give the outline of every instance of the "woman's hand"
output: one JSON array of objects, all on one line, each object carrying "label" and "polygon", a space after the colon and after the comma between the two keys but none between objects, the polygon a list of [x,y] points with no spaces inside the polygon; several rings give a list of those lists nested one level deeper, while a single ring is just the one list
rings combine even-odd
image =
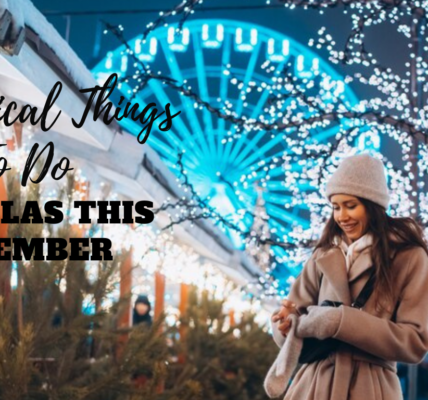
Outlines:
[{"label": "woman's hand", "polygon": [[288,334],[291,326],[291,321],[287,317],[291,314],[298,314],[295,304],[288,300],[283,300],[281,306],[280,310],[272,316],[272,323],[279,322],[278,329],[284,337]]}]

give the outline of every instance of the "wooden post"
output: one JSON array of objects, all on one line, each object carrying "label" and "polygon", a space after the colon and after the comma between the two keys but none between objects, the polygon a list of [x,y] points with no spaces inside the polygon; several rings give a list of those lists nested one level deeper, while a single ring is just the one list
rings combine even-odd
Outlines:
[{"label": "wooden post", "polygon": [[13,151],[22,146],[22,136],[23,124],[19,122],[15,122],[13,125],[13,129],[15,136],[11,139],[6,140],[7,147],[9,151]]},{"label": "wooden post", "polygon": [[[132,257],[133,253],[131,248],[128,255],[120,267],[120,292],[121,310],[119,314],[118,325],[118,329],[126,329],[131,327],[131,304],[132,282]],[[129,334],[125,333],[120,335],[118,342],[118,345],[116,353],[116,357],[120,358],[123,352],[123,349],[126,344],[128,340],[128,335]]]},{"label": "wooden post", "polygon": [[5,261],[0,261],[0,296],[2,296],[3,300],[3,305],[6,305],[10,299],[11,291],[11,281],[12,265],[12,261],[10,260],[3,260]]},{"label": "wooden post", "polygon": [[23,272],[22,269],[24,268],[23,263],[22,261],[18,261],[17,264],[17,315],[18,329],[19,337],[21,337],[23,330],[24,321],[23,316],[23,291],[22,276]]},{"label": "wooden post", "polygon": [[120,299],[122,300],[126,299],[126,306],[121,314],[121,318],[119,320],[119,327],[123,327],[128,328],[131,326],[131,303],[132,281],[132,258],[133,252],[131,248],[128,255],[124,261],[121,265],[120,270]]},{"label": "wooden post", "polygon": [[[77,180],[75,180],[74,185],[74,191],[79,193],[80,195],[80,200],[83,201],[87,201],[89,198],[89,193],[90,187],[89,182],[81,182]],[[74,225],[73,226],[73,233],[77,235],[77,237],[83,237],[85,233],[85,230],[89,229],[90,225],[91,224],[76,224]]]},{"label": "wooden post", "polygon": [[80,193],[81,195],[81,199],[82,201],[86,201],[89,197],[90,186],[90,182],[83,182],[76,180],[74,184],[74,190]]},{"label": "wooden post", "polygon": [[235,325],[235,316],[234,311],[235,310],[231,309],[229,311],[229,321],[230,327],[234,327]]},{"label": "wooden post", "polygon": [[189,291],[189,285],[184,283],[181,283],[180,290],[180,304],[179,306],[180,314],[183,315],[186,313],[188,305]]},{"label": "wooden post", "polygon": [[[155,275],[155,298],[154,317],[155,321],[160,317],[164,310],[165,302],[165,286],[166,280],[165,275],[156,270]],[[156,388],[156,393],[160,394],[164,392],[165,381],[161,380],[158,384]],[[162,325],[159,330],[159,333],[161,333],[163,329]]]},{"label": "wooden post", "polygon": [[[181,282],[180,289],[180,302],[179,306],[180,316],[182,317],[186,314],[188,306],[189,290],[189,285]],[[185,344],[187,333],[187,329],[188,329],[187,325],[182,322],[179,329],[180,339],[181,343],[185,349]],[[183,350],[183,353],[179,354],[178,358],[178,362],[183,364],[185,361],[185,353]]]},{"label": "wooden post", "polygon": [[155,300],[154,315],[154,319],[157,320],[160,316],[164,310],[165,285],[165,276],[157,270],[155,273]]}]

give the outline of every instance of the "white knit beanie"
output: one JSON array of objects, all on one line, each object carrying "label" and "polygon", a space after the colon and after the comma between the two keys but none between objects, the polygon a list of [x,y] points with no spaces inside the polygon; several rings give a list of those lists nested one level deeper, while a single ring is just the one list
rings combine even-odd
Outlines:
[{"label": "white knit beanie", "polygon": [[326,197],[330,200],[331,196],[335,194],[346,194],[370,200],[378,204],[387,209],[389,200],[388,188],[382,161],[367,154],[361,154],[345,158],[331,177],[326,186]]}]

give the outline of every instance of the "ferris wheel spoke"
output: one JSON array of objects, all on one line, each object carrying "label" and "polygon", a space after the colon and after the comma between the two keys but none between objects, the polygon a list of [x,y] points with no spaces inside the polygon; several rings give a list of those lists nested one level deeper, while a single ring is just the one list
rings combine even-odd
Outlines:
[{"label": "ferris wheel spoke", "polygon": [[[261,42],[258,42],[255,49],[253,50],[248,64],[243,83],[243,86],[241,92],[247,89],[249,83],[251,78],[253,75],[259,55],[261,46]],[[238,116],[242,114],[244,101],[241,95],[238,100],[238,103],[236,111],[237,112]]]},{"label": "ferris wheel spoke", "polygon": [[246,144],[243,150],[237,158],[234,158],[234,161],[238,163],[235,165],[239,165],[239,163],[242,159],[246,157],[247,154],[256,148],[256,144],[264,138],[266,133],[265,131],[259,131],[247,144],[244,140],[242,141]]},{"label": "ferris wheel spoke", "polygon": [[313,191],[317,189],[317,187],[316,183],[312,183],[309,181],[305,181],[307,182],[301,182],[296,185],[299,189],[300,191],[309,192]]},{"label": "ferris wheel spoke", "polygon": [[[283,234],[287,235],[290,231],[290,229],[285,227],[284,224],[277,221],[276,218],[273,218],[269,220],[269,225],[270,225],[276,230]],[[287,224],[286,226],[288,226]]]},{"label": "ferris wheel spoke", "polygon": [[[208,87],[207,82],[206,69],[204,61],[204,56],[196,33],[193,33],[192,37],[193,37],[195,61],[197,72],[197,77],[200,93],[201,99],[208,102],[210,101]],[[205,107],[202,112],[203,112],[203,120],[205,129],[205,133],[204,138],[208,137],[208,143],[210,150],[209,154],[213,154],[215,146],[214,144],[213,129],[213,124],[211,114]]]},{"label": "ferris wheel spoke", "polygon": [[[282,264],[280,267],[281,268],[281,272],[274,275],[278,280],[284,279],[285,277],[288,279],[290,275],[293,275],[290,270],[289,265],[287,261],[289,257],[288,258],[287,250],[283,248],[279,245],[274,247],[273,250],[274,255],[275,259],[276,262]],[[281,240],[279,240],[279,244],[283,244]],[[284,272],[285,269],[288,272]],[[282,291],[282,294],[286,293]]]},{"label": "ferris wheel spoke", "polygon": [[278,191],[282,191],[287,190],[287,188],[284,182],[285,181],[269,181],[269,187],[271,190]]},{"label": "ferris wheel spoke", "polygon": [[[268,98],[270,93],[268,90],[264,90],[257,103],[255,107],[251,116],[251,118],[257,118],[261,113],[262,109]],[[281,72],[284,67],[285,63],[286,62],[282,62],[278,64],[276,70],[275,68],[275,73],[277,72]]]},{"label": "ferris wheel spoke", "polygon": [[263,145],[259,148],[258,149],[254,149],[254,153],[244,160],[242,160],[242,156],[239,157],[235,160],[240,169],[241,168],[245,169],[246,168],[253,163],[259,158],[262,157],[260,156],[265,157],[266,152],[275,146],[283,141],[282,135],[278,135],[271,139],[269,140]]},{"label": "ferris wheel spoke", "polygon": [[252,115],[251,113],[251,118],[254,119],[258,117],[261,114],[263,106],[264,106],[270,94],[270,93],[268,90],[264,90],[261,95],[256,105],[253,110]]},{"label": "ferris wheel spoke", "polygon": [[[199,139],[195,141],[198,145],[201,150],[201,154],[206,154],[207,148],[206,146],[204,134],[201,127],[195,110],[193,105],[189,99],[185,96],[180,96],[182,104],[189,121],[192,130],[194,134],[190,135],[194,141],[195,137]],[[179,67],[174,53],[170,49],[168,45],[164,39],[160,41],[163,50],[166,57],[169,62],[168,64],[171,72],[172,77],[180,83],[183,83],[184,79],[182,75],[181,71]]]},{"label": "ferris wheel spoke", "polygon": [[290,224],[295,223],[297,222],[301,227],[307,228],[308,222],[304,219],[288,211],[284,208],[282,208],[274,204],[267,204],[266,206],[266,210],[270,216],[271,214],[280,220],[281,220]]},{"label": "ferris wheel spoke", "polygon": [[[287,185],[286,185],[284,180],[266,180],[266,186],[270,189],[274,191],[284,191],[284,190],[289,193],[292,191],[292,187]],[[316,184],[311,183],[309,179],[303,182],[297,182],[294,186],[299,188],[299,190],[306,191],[312,191],[316,188]],[[252,180],[254,180],[254,177],[248,179],[247,183],[251,183]]]},{"label": "ferris wheel spoke", "polygon": [[[166,104],[169,100],[164,90],[159,81],[153,79],[149,81],[149,84],[158,99],[162,104]],[[182,135],[187,135],[187,138],[191,140],[193,138],[181,118],[176,118],[176,127]],[[185,142],[181,141],[177,135],[169,135],[167,140],[171,140],[178,146],[180,151],[185,150],[185,143],[189,141],[187,139]],[[191,156],[194,159],[195,163],[197,159],[195,155]]]},{"label": "ferris wheel spoke", "polygon": [[[264,104],[265,104],[270,94],[268,90],[264,90],[259,98],[259,99],[251,114],[250,118],[253,119],[257,119],[261,112]],[[244,143],[244,141],[239,141],[235,146],[231,154],[231,158],[234,159],[237,155],[241,149]],[[285,62],[280,62],[275,70],[275,72],[278,72],[282,70],[285,64]],[[263,131],[261,133],[265,134]]]},{"label": "ferris wheel spoke", "polygon": [[322,142],[326,141],[338,133],[339,127],[340,126],[335,126],[333,127],[322,131],[312,136],[311,137],[311,142]]},{"label": "ferris wheel spoke", "polygon": [[[151,138],[150,139],[150,145],[160,154],[164,161],[168,161],[172,165],[177,165],[177,159],[178,158],[174,157],[174,153],[172,152],[170,147],[166,145],[160,140],[159,140],[155,137]],[[188,159],[187,161],[186,159],[186,166],[189,168],[195,168],[198,166],[195,163]],[[198,165],[199,167],[199,163],[198,161]]]},{"label": "ferris wheel spoke", "polygon": [[[254,72],[259,55],[261,46],[261,42],[258,42],[255,48],[252,52],[247,68],[244,79],[242,88],[239,94],[236,110],[236,114],[240,117],[242,113],[244,101],[242,97],[246,90],[248,86],[250,80]],[[230,153],[232,149],[232,145],[233,141],[231,142],[227,142],[225,151],[222,158],[223,162],[229,158]],[[236,132],[236,124],[232,129],[232,134]]]},{"label": "ferris wheel spoke", "polygon": [[286,171],[299,172],[301,172],[304,167],[304,166],[297,163],[292,163],[294,164],[290,164],[291,168],[290,170],[285,170],[283,166],[279,166],[271,169],[269,171],[269,175],[271,178],[275,178],[285,174]]},{"label": "ferris wheel spoke", "polygon": [[269,170],[269,177],[272,178],[277,178],[281,176],[284,178],[285,176],[285,172],[286,172],[283,167],[284,166],[279,166],[274,168],[273,168]]},{"label": "ferris wheel spoke", "polygon": [[[283,171],[282,167],[276,167],[281,170],[277,172],[275,171],[272,175],[271,171],[273,171],[276,169],[269,170],[269,172],[267,172],[259,170],[258,171],[256,175],[252,174],[248,176],[247,177],[246,181],[247,185],[249,185],[253,183],[262,179],[264,184],[263,186],[270,189],[274,186],[278,188],[277,184],[278,182],[283,183],[284,181],[282,178],[280,181],[276,179],[272,180],[271,178],[277,178],[283,174],[284,174],[284,169]],[[285,183],[282,187],[283,190],[286,189]],[[267,176],[269,176],[269,179],[266,179]],[[262,175],[264,176],[259,176]]]},{"label": "ferris wheel spoke", "polygon": [[[269,203],[273,205],[275,205],[281,208],[284,208],[286,204],[290,203],[295,199],[291,196],[287,196],[288,202],[284,202],[284,199],[278,198],[280,197],[273,198],[269,198]],[[308,209],[306,205],[307,204],[300,203],[296,203],[298,204],[293,204],[293,214],[295,214],[299,211],[307,211]]]},{"label": "ferris wheel spoke", "polygon": [[[172,152],[173,148],[171,145],[166,145],[164,141],[163,141],[155,135],[150,135],[148,140],[148,144],[151,145],[156,146],[160,155],[164,158],[170,159],[174,153]],[[125,119],[122,123],[122,125],[127,131],[132,132],[137,132],[141,129],[139,125],[135,122],[129,119]],[[189,156],[187,162],[189,166],[191,165],[195,168],[200,165],[200,161],[193,152],[189,152]],[[177,149],[182,149],[184,146],[184,144],[177,134],[172,137],[167,138],[175,145]],[[177,163],[177,159],[175,159],[175,164]]]},{"label": "ferris wheel spoke", "polygon": [[168,160],[164,160],[164,161],[168,168],[172,168],[172,169],[176,166],[176,162],[173,162]]},{"label": "ferris wheel spoke", "polygon": [[[279,246],[275,246],[275,248],[273,249],[275,256],[280,258],[282,259],[287,256],[287,254],[285,249]],[[285,276],[289,276],[291,274],[287,273]],[[285,275],[284,274],[280,274],[283,276]]]},{"label": "ferris wheel spoke", "polygon": [[293,196],[290,195],[288,191],[284,190],[284,194],[281,194],[281,195],[268,192],[264,196],[265,201],[271,203],[275,203],[281,205],[283,205],[293,200]]},{"label": "ferris wheel spoke", "polygon": [[[278,151],[269,155],[269,157],[266,157],[266,162],[257,169],[263,168],[267,165],[269,165],[269,161],[270,162],[276,158],[281,158],[285,155],[287,155],[290,153],[283,149],[282,149]],[[279,167],[269,167],[269,169],[270,170],[266,171],[266,175],[272,176],[271,171],[273,171],[277,169],[278,168],[282,168],[282,165],[281,167],[277,166]],[[283,171],[284,173],[284,168]]]},{"label": "ferris wheel spoke", "polygon": [[[223,44],[222,57],[222,64],[221,68],[222,70],[230,63],[231,47],[232,39],[229,33],[225,35],[225,40]],[[227,75],[221,71],[220,86],[220,100],[224,102],[227,98],[228,94],[228,84],[229,84]],[[220,117],[218,120],[218,130],[219,134],[224,134],[225,130],[225,125],[226,121]],[[221,140],[217,140],[217,149],[216,154],[218,160],[222,152],[222,146]]]}]

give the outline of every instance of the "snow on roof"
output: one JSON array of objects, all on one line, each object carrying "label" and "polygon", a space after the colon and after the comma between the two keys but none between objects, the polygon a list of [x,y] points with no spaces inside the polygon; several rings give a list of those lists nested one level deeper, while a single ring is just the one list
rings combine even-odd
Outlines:
[{"label": "snow on roof", "polygon": [[92,87],[98,84],[91,73],[65,40],[62,38],[58,32],[29,0],[0,0],[0,17],[7,9],[12,15],[12,35],[17,35],[22,28],[26,26],[35,32],[44,43],[54,52],[61,62],[72,80],[76,84],[79,89]]}]

